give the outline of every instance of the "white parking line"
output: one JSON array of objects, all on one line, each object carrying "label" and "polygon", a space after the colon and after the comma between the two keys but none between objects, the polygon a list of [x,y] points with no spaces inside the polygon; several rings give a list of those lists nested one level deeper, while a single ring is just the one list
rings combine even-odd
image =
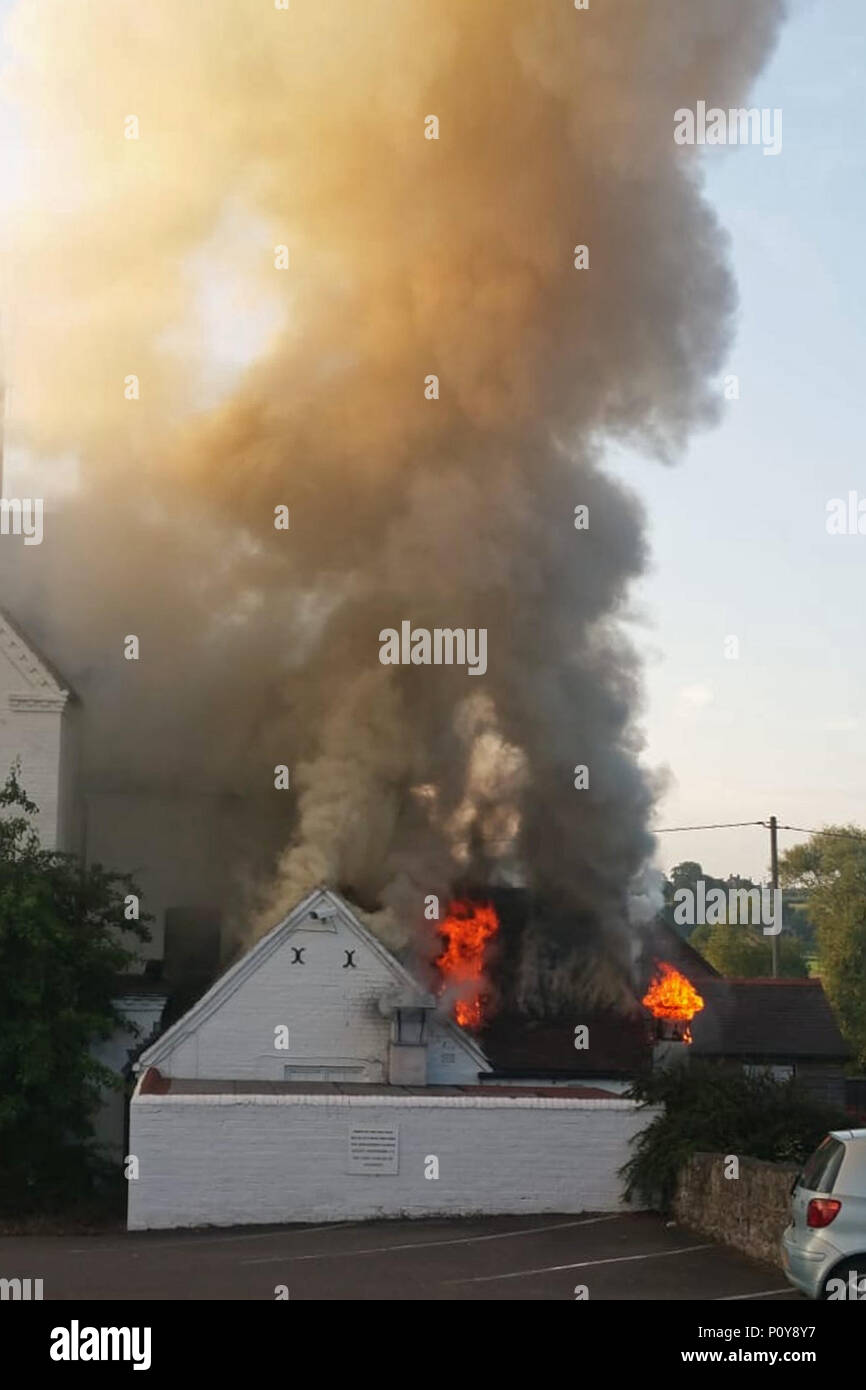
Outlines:
[{"label": "white parking line", "polygon": [[555,1230],[566,1229],[620,1219],[620,1213],[588,1219],[551,1224],[486,1235],[430,1241],[419,1241],[397,1245],[315,1254],[265,1257],[241,1260],[243,1265],[282,1262],[294,1262],[319,1259],[348,1258],[358,1255],[385,1253],[478,1243],[513,1238]]},{"label": "white parking line", "polygon": [[789,1285],[782,1288],[754,1293],[726,1296],[713,1301],[745,1301],[784,1294],[795,1295],[797,1291]]},{"label": "white parking line", "polygon": [[[187,1239],[163,1241],[150,1240],[142,1243],[135,1249],[133,1243],[120,1247],[88,1247],[61,1251],[66,1254],[111,1253],[138,1254],[147,1249],[161,1250],[182,1247],[188,1249],[203,1245],[272,1239],[289,1236],[298,1236],[332,1230],[354,1230],[362,1223],[335,1222],[321,1225],[294,1229],[286,1226],[268,1232],[249,1234],[236,1234],[229,1236],[201,1236],[196,1238],[191,1234]],[[130,1232],[130,1236],[147,1235],[147,1232]]]},{"label": "white parking line", "polygon": [[446,1281],[450,1283],[459,1284],[474,1282],[490,1282],[500,1280],[525,1277],[553,1272],[558,1272],[623,1262],[659,1258],[713,1248],[712,1242],[692,1246],[628,1256],[616,1257],[506,1273],[488,1276],[479,1276],[463,1279]]}]

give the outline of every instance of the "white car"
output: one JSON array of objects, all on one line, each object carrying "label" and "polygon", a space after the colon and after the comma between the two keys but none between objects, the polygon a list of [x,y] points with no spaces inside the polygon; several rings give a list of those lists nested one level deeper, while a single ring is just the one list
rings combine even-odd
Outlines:
[{"label": "white car", "polygon": [[783,1269],[788,1281],[812,1299],[857,1299],[866,1302],[866,1129],[833,1131],[825,1137],[796,1178],[792,1190],[792,1219],[782,1238]]}]

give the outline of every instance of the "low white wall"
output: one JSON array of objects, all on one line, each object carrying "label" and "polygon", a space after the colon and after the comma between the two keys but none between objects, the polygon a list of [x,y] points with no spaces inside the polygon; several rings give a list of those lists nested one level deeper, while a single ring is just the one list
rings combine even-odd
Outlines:
[{"label": "low white wall", "polygon": [[[622,1207],[622,1183],[617,1171],[629,1155],[628,1140],[647,1123],[648,1115],[626,1100],[471,1097],[137,1095],[131,1106],[130,1153],[139,1158],[139,1178],[129,1182],[129,1229],[292,1222],[408,1216],[613,1211]],[[398,1129],[399,1169],[395,1174],[349,1173],[349,1130],[361,1128]],[[438,1178],[424,1177],[433,1156],[438,1160]]]}]

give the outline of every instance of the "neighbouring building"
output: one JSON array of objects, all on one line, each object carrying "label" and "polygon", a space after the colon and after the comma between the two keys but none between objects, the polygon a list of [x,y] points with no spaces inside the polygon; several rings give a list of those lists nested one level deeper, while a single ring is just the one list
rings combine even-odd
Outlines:
[{"label": "neighbouring building", "polygon": [[720,978],[700,984],[706,1008],[693,1019],[694,1057],[740,1065],[746,1069],[768,1073],[780,1080],[794,1079],[802,1090],[823,1102],[843,1108],[846,1102],[845,1066],[852,1059],[819,979],[746,979]]},{"label": "neighbouring building", "polygon": [[214,976],[223,947],[221,909],[227,894],[233,851],[253,808],[244,798],[154,784],[148,787],[129,785],[124,778],[89,773],[84,738],[98,736],[98,731],[85,731],[84,700],[5,610],[0,609],[0,784],[15,761],[20,762],[22,788],[39,809],[34,824],[44,849],[72,852],[112,870],[131,873],[142,895],[142,908],[150,918],[151,941],[138,946],[141,962],[166,959],[176,969],[187,972],[193,984]]},{"label": "neighbouring building", "polygon": [[96,1043],[92,1049],[93,1056],[116,1075],[121,1084],[116,1087],[103,1089],[99,1108],[94,1117],[94,1139],[118,1161],[128,1152],[127,1123],[132,1060],[160,1029],[168,997],[164,985],[149,972],[119,977],[115,982],[114,1006],[126,1022],[107,1039]]},{"label": "neighbouring building", "polygon": [[20,783],[29,797],[40,808],[34,824],[44,849],[79,852],[81,825],[77,799],[78,745],[78,701],[68,681],[63,678],[13,623],[9,616],[0,610],[0,783],[16,761],[20,763]]},{"label": "neighbouring building", "polygon": [[[158,1025],[170,991],[182,999],[200,992],[218,971],[221,945],[220,895],[239,807],[227,799],[221,841],[203,832],[200,799],[171,792],[161,796],[136,788],[92,784],[83,774],[83,705],[72,686],[5,611],[0,610],[0,784],[16,761],[20,766],[20,785],[38,810],[33,822],[43,850],[76,853],[88,863],[100,863],[112,871],[131,872],[142,895],[142,911],[150,917],[151,943],[134,943],[142,971],[140,979],[118,981],[115,1003],[130,1025],[94,1048],[94,1055],[122,1076],[131,1055]],[[96,1120],[96,1138],[116,1154],[124,1148],[126,1096],[119,1090],[106,1092]],[[201,884],[200,900],[190,902],[189,882]],[[164,987],[160,982],[163,959],[166,965]]]}]

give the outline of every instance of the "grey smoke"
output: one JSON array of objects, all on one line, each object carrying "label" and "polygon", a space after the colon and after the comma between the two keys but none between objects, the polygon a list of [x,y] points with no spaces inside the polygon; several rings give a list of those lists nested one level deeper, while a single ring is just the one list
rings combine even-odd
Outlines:
[{"label": "grey smoke", "polygon": [[[37,187],[20,228],[18,292],[35,328],[19,332],[20,437],[35,453],[79,449],[82,489],[46,514],[44,546],[22,559],[3,549],[3,601],[40,640],[84,696],[87,784],[199,798],[199,834],[226,846],[225,898],[242,934],[262,930],[318,880],[351,890],[385,940],[427,960],[436,939],[422,903],[461,881],[522,882],[553,905],[527,940],[527,998],[554,955],[562,980],[591,972],[599,951],[627,960],[629,887],[653,849],[648,827],[658,783],[640,768],[640,671],[622,620],[648,557],[641,502],[603,468],[606,441],[626,442],[666,462],[718,414],[717,374],[731,340],[735,301],[723,233],[703,195],[697,153],[673,143],[673,112],[700,99],[738,106],[771,49],[783,7],[775,0],[621,0],[578,13],[562,0],[388,0],[295,7],[291,41],[276,41],[258,2],[218,0],[209,25],[196,25],[167,0],[127,51],[116,36],[137,23],[132,4],[101,0],[82,15],[36,26],[20,68],[21,109],[64,114],[63,160],[79,181],[65,218],[66,270],[46,275],[37,225],[50,190]],[[270,229],[254,254],[266,263],[272,241],[292,244],[292,271],[257,270],[257,288],[285,311],[285,327],[217,407],[190,415],[183,364],[162,345],[184,304],[185,260],[218,228],[228,199],[239,200]],[[488,672],[472,682],[459,667],[382,667],[377,634],[407,617],[417,626],[487,629]],[[123,92],[126,78],[158,158],[139,175],[129,152],[105,154],[99,88]],[[138,360],[144,362],[141,413],[108,390]],[[118,660],[124,633],[140,635],[143,658],[135,667]],[[107,219],[102,189],[123,185],[124,215]],[[274,764],[291,766],[293,793],[272,791]],[[291,507],[291,531],[272,528],[276,505]],[[590,766],[590,789],[573,789],[574,764]],[[439,142],[422,138],[427,113],[440,116]],[[574,245],[589,246],[590,270],[573,269]],[[427,374],[440,376],[440,400],[424,399]],[[589,530],[574,530],[575,505],[589,506]]]}]

